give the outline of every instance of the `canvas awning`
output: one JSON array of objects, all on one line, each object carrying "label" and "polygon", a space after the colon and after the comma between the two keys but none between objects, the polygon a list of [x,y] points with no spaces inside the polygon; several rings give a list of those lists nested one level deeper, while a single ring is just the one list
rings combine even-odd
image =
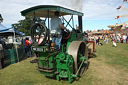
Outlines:
[{"label": "canvas awning", "polygon": [[26,35],[23,33],[18,31],[13,28],[5,28],[7,29],[3,29],[1,30],[0,28],[0,36],[3,36],[14,35],[14,33],[17,35]]}]

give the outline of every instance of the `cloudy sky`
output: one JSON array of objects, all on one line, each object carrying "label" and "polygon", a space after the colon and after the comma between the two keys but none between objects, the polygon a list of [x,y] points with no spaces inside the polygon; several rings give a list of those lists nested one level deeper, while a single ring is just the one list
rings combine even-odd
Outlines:
[{"label": "cloudy sky", "polygon": [[120,21],[117,21],[116,16],[121,15],[126,15],[127,13],[126,11],[118,10],[116,10],[117,7],[121,5],[122,6],[127,7],[127,3],[122,0],[1,0],[0,3],[0,13],[4,19],[3,23],[1,23],[7,27],[11,27],[11,24],[16,23],[20,20],[24,19],[25,18],[21,16],[20,12],[25,9],[33,6],[42,5],[57,5],[72,9],[79,11],[84,13],[83,22],[83,26],[84,30],[91,30],[104,29],[108,29],[107,25],[113,25],[113,24],[125,22],[128,18],[126,17],[124,17],[120,18]]}]

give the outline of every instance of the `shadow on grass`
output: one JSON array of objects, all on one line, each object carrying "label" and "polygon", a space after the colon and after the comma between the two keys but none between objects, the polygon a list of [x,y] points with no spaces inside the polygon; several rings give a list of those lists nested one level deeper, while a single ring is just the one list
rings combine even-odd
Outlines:
[{"label": "shadow on grass", "polygon": [[46,78],[56,80],[56,76],[51,77],[47,76],[45,76]]},{"label": "shadow on grass", "polygon": [[84,62],[79,72],[79,75],[77,76],[81,77],[82,76],[84,72],[86,72],[89,67],[90,63],[90,61],[86,62],[88,63]]}]

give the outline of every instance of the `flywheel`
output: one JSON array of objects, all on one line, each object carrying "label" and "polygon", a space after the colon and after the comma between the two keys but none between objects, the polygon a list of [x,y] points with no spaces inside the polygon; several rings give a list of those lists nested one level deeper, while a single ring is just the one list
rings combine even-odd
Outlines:
[{"label": "flywheel", "polygon": [[39,23],[37,23],[32,26],[30,34],[31,34],[31,38],[33,43],[33,45],[40,46],[45,44],[46,42],[47,37],[48,33],[47,28],[45,25],[46,24],[41,23],[43,24]]},{"label": "flywheel", "polygon": [[83,55],[81,56],[85,56],[87,59],[85,62],[86,64],[88,60],[88,51],[86,45],[86,43],[82,41],[74,41],[70,43],[68,50],[68,54],[72,55],[74,60],[74,70],[75,72],[73,73],[76,73],[79,67],[79,65],[80,61],[79,63],[80,56],[78,56],[79,53]]}]

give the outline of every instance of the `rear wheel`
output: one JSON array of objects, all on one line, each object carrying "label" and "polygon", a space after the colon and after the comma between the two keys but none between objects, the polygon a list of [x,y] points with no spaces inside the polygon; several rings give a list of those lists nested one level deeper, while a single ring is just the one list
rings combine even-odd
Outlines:
[{"label": "rear wheel", "polygon": [[[86,61],[85,60],[83,65],[88,62],[88,53],[87,55],[88,51],[87,53],[87,48],[85,43],[81,41],[74,41],[70,43],[68,50],[68,54],[72,55],[73,56],[74,64],[74,73],[76,73],[77,72],[79,68],[81,63],[82,63],[81,59],[80,61],[81,56],[85,56],[87,60]],[[83,73],[84,71],[85,70],[81,68],[79,72],[78,76],[81,76]],[[83,66],[82,65],[82,67],[83,67]]]}]

